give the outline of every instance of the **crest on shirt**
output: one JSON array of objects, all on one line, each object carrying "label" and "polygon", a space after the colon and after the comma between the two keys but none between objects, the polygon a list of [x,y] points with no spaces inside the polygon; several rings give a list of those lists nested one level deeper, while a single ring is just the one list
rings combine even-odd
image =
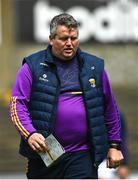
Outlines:
[{"label": "crest on shirt", "polygon": [[96,87],[96,80],[94,78],[90,78],[89,80],[91,87]]}]

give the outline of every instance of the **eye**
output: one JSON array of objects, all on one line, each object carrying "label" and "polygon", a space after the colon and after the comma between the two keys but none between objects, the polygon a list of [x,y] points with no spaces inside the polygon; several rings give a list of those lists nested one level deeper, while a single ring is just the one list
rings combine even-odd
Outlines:
[{"label": "eye", "polygon": [[77,37],[71,37],[72,42],[73,41],[77,39]]},{"label": "eye", "polygon": [[66,37],[60,37],[59,39],[63,41],[67,41],[69,39]]}]

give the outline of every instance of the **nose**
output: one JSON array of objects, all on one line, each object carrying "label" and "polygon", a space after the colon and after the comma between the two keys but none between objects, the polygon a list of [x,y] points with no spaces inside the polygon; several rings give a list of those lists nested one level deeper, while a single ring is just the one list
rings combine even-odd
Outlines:
[{"label": "nose", "polygon": [[66,45],[71,45],[72,43],[71,38],[68,38],[66,42]]}]

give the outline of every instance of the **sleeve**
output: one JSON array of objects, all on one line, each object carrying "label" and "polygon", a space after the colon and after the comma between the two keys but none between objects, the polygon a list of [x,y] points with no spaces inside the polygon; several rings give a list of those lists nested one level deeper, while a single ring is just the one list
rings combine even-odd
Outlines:
[{"label": "sleeve", "polygon": [[103,90],[105,98],[105,121],[107,128],[109,142],[114,142],[119,143],[121,142],[120,131],[121,126],[120,122],[120,118],[118,108],[113,94],[112,90],[107,73],[104,69],[103,74]]},{"label": "sleeve", "polygon": [[19,70],[16,77],[12,90],[12,93],[10,103],[10,113],[11,119],[16,128],[20,134],[24,139],[27,139],[32,133],[36,132],[36,130],[33,126],[28,109],[28,104],[30,100],[30,97],[32,85],[32,74],[28,65],[25,63]]}]

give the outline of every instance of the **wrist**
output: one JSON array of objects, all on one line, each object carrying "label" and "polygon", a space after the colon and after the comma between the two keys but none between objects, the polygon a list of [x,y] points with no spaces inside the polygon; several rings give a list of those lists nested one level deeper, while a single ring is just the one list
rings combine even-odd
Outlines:
[{"label": "wrist", "polygon": [[27,142],[30,137],[32,135],[38,131],[34,131],[30,133],[29,136],[26,138]]}]

